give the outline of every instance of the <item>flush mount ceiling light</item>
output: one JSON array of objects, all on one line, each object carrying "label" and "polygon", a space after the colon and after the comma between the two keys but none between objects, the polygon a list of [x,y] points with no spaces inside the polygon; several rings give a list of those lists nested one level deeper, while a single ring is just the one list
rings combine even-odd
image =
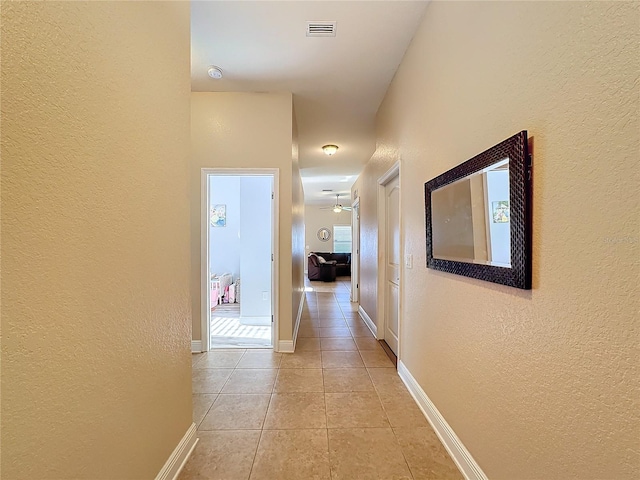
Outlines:
[{"label": "flush mount ceiling light", "polygon": [[330,156],[334,155],[337,151],[338,150],[338,146],[330,144],[328,145],[324,145],[322,148],[322,149],[326,155]]},{"label": "flush mount ceiling light", "polygon": [[215,66],[210,66],[207,71],[208,74],[211,78],[216,79],[221,79],[223,76],[222,70],[219,67]]}]

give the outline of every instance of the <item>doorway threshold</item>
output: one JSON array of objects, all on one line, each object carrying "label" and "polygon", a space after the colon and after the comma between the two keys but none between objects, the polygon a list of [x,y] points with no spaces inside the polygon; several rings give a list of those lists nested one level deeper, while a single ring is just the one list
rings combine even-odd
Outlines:
[{"label": "doorway threshold", "polygon": [[243,350],[247,349],[256,350],[273,350],[273,345],[258,345],[251,343],[244,344],[240,343],[236,344],[226,343],[220,343],[216,344],[212,342],[210,346],[212,350]]}]

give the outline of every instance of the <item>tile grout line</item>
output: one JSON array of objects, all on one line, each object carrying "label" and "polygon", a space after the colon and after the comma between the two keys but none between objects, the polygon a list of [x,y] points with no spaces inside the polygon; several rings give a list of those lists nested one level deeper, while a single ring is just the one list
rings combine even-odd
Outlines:
[{"label": "tile grout line", "polygon": [[406,457],[404,450],[400,444],[399,440],[394,428],[390,426],[393,435],[395,439],[401,454],[403,457],[405,463],[410,474],[413,480],[414,478],[415,480],[415,476],[413,471]]},{"label": "tile grout line", "polygon": [[198,431],[201,425],[213,406],[218,399],[220,395],[221,394],[217,393],[214,399],[202,418],[196,427],[197,432]]},{"label": "tile grout line", "polygon": [[251,466],[247,480],[250,480],[254,468],[258,450],[264,434],[265,429],[264,428],[267,415],[270,407],[274,389],[275,389],[275,384],[279,375],[280,367],[279,369],[280,364],[278,364],[278,371],[276,375],[276,379],[274,379],[274,384],[272,385],[270,397],[269,402],[265,411],[260,430],[260,435],[257,442],[256,447],[251,465]]},{"label": "tile grout line", "polygon": [[323,384],[323,396],[325,415],[325,432],[327,440],[327,461],[329,472],[329,478],[331,479],[333,478],[331,466],[331,459],[329,441],[329,426],[327,406],[326,396],[325,375],[325,369],[322,363],[322,345],[321,348],[321,369]]},{"label": "tile grout line", "polygon": [[[332,466],[331,452],[330,448],[329,425],[327,403],[326,395],[327,395],[324,379],[325,372],[324,363],[322,363],[323,389],[323,395],[325,406],[326,435],[327,437],[327,459],[329,471],[329,476],[331,480],[335,476],[333,475],[331,466]],[[320,340],[320,344],[321,352],[324,352],[322,345],[322,340]]]},{"label": "tile grout line", "polygon": [[252,461],[251,466],[247,480],[250,480],[255,464],[256,459],[257,455],[257,452],[261,443],[264,430],[262,429],[261,428],[259,437],[257,442]]}]

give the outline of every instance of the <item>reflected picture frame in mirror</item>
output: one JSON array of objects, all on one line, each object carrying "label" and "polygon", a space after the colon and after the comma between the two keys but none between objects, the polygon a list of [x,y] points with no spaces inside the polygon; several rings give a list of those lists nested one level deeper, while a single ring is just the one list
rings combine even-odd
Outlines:
[{"label": "reflected picture frame in mirror", "polygon": [[[426,242],[427,268],[438,270],[523,289],[531,289],[531,257],[532,243],[531,182],[532,166],[528,146],[527,131],[522,131],[425,183]],[[502,239],[504,246],[497,243],[497,239]]]}]

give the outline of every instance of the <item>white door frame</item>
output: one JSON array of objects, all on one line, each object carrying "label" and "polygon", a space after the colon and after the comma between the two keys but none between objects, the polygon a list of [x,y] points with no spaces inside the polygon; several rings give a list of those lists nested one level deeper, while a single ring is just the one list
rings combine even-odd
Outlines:
[{"label": "white door frame", "polygon": [[[386,328],[386,302],[385,297],[386,279],[386,255],[387,251],[386,226],[386,207],[385,188],[387,184],[397,177],[400,191],[402,193],[401,182],[401,161],[397,160],[378,180],[377,200],[378,222],[378,268],[377,289],[378,293],[377,298],[377,339],[384,339]],[[403,302],[404,252],[403,218],[402,213],[402,195],[400,192],[399,207],[400,251],[400,271],[398,319],[398,349],[397,356],[399,361],[401,350],[401,338]],[[381,271],[382,264],[385,268]]]},{"label": "white door frame", "polygon": [[359,302],[359,288],[360,248],[360,226],[359,213],[360,199],[358,196],[352,203],[352,244],[351,279],[351,302]]},{"label": "white door frame", "polygon": [[211,335],[209,317],[211,307],[210,290],[209,265],[210,261],[209,254],[209,193],[207,180],[209,175],[222,176],[271,176],[273,180],[272,225],[272,251],[273,255],[271,267],[272,277],[271,302],[273,319],[272,326],[272,347],[276,351],[279,340],[279,274],[277,266],[279,262],[279,207],[278,203],[279,181],[279,169],[267,168],[201,168],[201,305],[201,323],[202,351],[209,351],[211,347]]}]

